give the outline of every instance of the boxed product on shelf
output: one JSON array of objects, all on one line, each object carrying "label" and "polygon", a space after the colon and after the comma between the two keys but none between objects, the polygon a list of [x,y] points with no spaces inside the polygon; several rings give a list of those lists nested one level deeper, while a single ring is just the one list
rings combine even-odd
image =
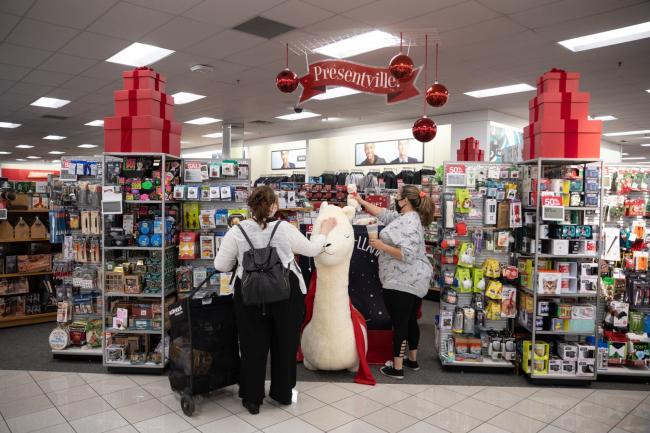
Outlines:
[{"label": "boxed product on shelf", "polygon": [[577,360],[562,360],[562,373],[563,375],[574,376],[576,375],[576,368]]},{"label": "boxed product on shelf", "polygon": [[577,362],[575,375],[580,377],[581,376],[593,376],[595,373],[595,359],[591,358],[592,359],[579,359]]},{"label": "boxed product on shelf", "polygon": [[18,272],[23,272],[27,273],[36,272],[48,272],[52,270],[51,254],[34,254],[32,255],[20,255],[16,257],[17,263],[17,268]]},{"label": "boxed product on shelf", "polygon": [[185,260],[191,260],[197,258],[197,240],[198,234],[195,232],[181,232],[179,236],[179,258]]},{"label": "boxed product on shelf", "polygon": [[540,270],[538,272],[537,293],[548,295],[560,295],[562,292],[561,288],[562,274],[558,272]]}]

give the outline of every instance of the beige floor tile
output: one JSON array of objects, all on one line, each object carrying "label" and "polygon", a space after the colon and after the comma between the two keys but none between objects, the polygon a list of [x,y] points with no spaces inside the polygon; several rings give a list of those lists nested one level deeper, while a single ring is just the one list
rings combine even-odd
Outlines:
[{"label": "beige floor tile", "polygon": [[362,395],[355,395],[339,401],[331,405],[355,417],[360,418],[385,407],[386,406]]},{"label": "beige floor tile", "polygon": [[100,395],[104,395],[130,388],[139,386],[133,381],[126,376],[119,376],[115,375],[108,379],[104,379],[96,382],[92,381],[88,382],[91,387]]},{"label": "beige floor tile", "polygon": [[568,411],[569,412],[599,421],[612,427],[624,418],[628,411],[620,411],[607,407],[602,406],[586,401],[582,401]]},{"label": "beige floor tile", "polygon": [[102,396],[110,405],[116,409],[149,400],[153,398],[152,395],[140,387],[134,387],[125,389],[108,394]]},{"label": "beige floor tile", "polygon": [[143,374],[141,375],[128,375],[129,378],[133,381],[139,385],[145,385],[151,383],[160,381],[161,377],[160,375],[154,374]]},{"label": "beige floor tile", "polygon": [[75,433],[75,431],[70,424],[66,423],[57,425],[53,426],[44,428],[46,429],[41,429],[34,432],[32,433]]},{"label": "beige floor tile", "polygon": [[[157,399],[175,412],[181,409],[181,398],[178,394],[174,393]],[[195,406],[199,406],[199,403],[195,398]],[[215,399],[205,399],[205,401],[209,401],[213,402]]]},{"label": "beige floor tile", "polygon": [[81,386],[87,384],[80,376],[76,375],[72,375],[49,379],[44,381],[38,382],[39,385],[45,393],[55,392],[75,387]]},{"label": "beige floor tile", "polygon": [[565,410],[556,408],[530,399],[525,399],[513,406],[510,410],[533,419],[546,423],[551,423],[565,412]]},{"label": "beige floor tile", "polygon": [[421,398],[443,407],[448,407],[458,403],[467,398],[467,395],[462,394],[440,386],[434,386],[416,395],[419,398]]},{"label": "beige floor tile", "polygon": [[357,419],[349,423],[348,423],[329,431],[331,433],[385,433],[385,431],[378,428],[359,419]]},{"label": "beige floor tile", "polygon": [[100,397],[95,397],[89,399],[76,402],[58,407],[59,412],[68,420],[71,420],[83,418],[109,411],[113,409],[109,404]]},{"label": "beige floor tile", "polygon": [[405,392],[400,391],[394,388],[385,385],[383,386],[378,385],[367,391],[358,394],[368,398],[384,405],[391,405],[410,397],[411,395]]},{"label": "beige floor tile", "polygon": [[78,376],[80,377],[78,373],[72,372],[45,371],[30,371],[28,372],[36,382],[41,382],[66,376]]},{"label": "beige floor tile", "polygon": [[282,422],[269,427],[263,430],[266,433],[286,433],[290,432],[311,433],[321,433],[323,430],[318,429],[312,425],[298,418],[293,418]]},{"label": "beige floor tile", "polygon": [[399,433],[448,433],[448,431],[437,427],[428,423],[424,421],[421,421],[408,427]]},{"label": "beige floor tile", "polygon": [[3,419],[0,419],[0,433],[11,433],[8,427]]},{"label": "beige floor tile", "polygon": [[420,420],[397,410],[387,407],[383,409],[362,417],[364,421],[390,433],[396,433],[418,422]]},{"label": "beige floor tile", "polygon": [[648,419],[650,423],[650,403],[644,401],[635,408],[631,413],[632,414],[636,416]]},{"label": "beige floor tile", "polygon": [[446,388],[455,392],[468,396],[472,396],[482,390],[488,387],[484,386],[467,386],[447,385],[442,385],[442,387]]},{"label": "beige floor tile", "polygon": [[246,411],[242,404],[242,400],[232,395],[221,395],[211,399],[232,413],[237,414]]},{"label": "beige floor tile", "polygon": [[307,394],[301,392],[297,392],[294,388],[294,396],[291,405],[285,406],[279,406],[284,410],[295,416],[298,416],[308,412],[319,408],[325,406],[325,403],[312,397]]},{"label": "beige floor tile", "polygon": [[490,420],[488,423],[496,426],[512,433],[536,433],[547,425],[547,424],[510,411],[504,411]]},{"label": "beige floor tile", "polygon": [[645,418],[634,415],[627,415],[623,420],[618,423],[617,427],[631,433],[646,433],[650,432],[650,422]]},{"label": "beige floor tile", "polygon": [[25,399],[13,400],[13,401],[0,404],[0,412],[5,419],[8,419],[43,411],[54,406],[45,395],[40,395],[38,396],[30,397]]},{"label": "beige floor tile", "polygon": [[61,406],[88,399],[98,397],[98,395],[89,385],[85,384],[83,385],[47,394],[48,398],[53,402],[56,407]]},{"label": "beige floor tile", "polygon": [[253,415],[246,411],[238,414],[240,418],[260,430],[264,429],[271,426],[292,418],[292,415],[286,411],[271,405],[264,404],[260,408],[260,413],[256,415]]},{"label": "beige floor tile", "polygon": [[643,399],[643,395],[636,396],[632,394],[620,391],[598,390],[593,393],[584,399],[585,401],[597,404],[601,406],[608,407],[616,410],[628,412],[634,409]]},{"label": "beige floor tile", "polygon": [[7,420],[7,423],[12,433],[24,433],[31,432],[48,427],[66,423],[65,418],[60,414],[58,410],[54,408],[51,408],[43,411]]},{"label": "beige floor tile", "polygon": [[354,420],[354,417],[342,411],[331,406],[324,406],[324,407],[317,409],[300,416],[300,418],[319,429],[326,431],[334,429],[344,424],[346,424]]},{"label": "beige floor tile", "polygon": [[502,408],[507,409],[513,406],[517,403],[522,400],[522,397],[506,391],[506,388],[496,387],[488,387],[473,395],[473,398]]},{"label": "beige floor tile", "polygon": [[542,389],[529,397],[529,399],[560,409],[568,410],[580,402],[580,399],[568,396],[564,394],[559,393],[552,389]]},{"label": "beige floor tile", "polygon": [[552,425],[549,425],[540,431],[540,433],[570,433],[568,431]]},{"label": "beige floor tile", "polygon": [[412,396],[395,404],[391,405],[392,408],[411,416],[421,420],[426,418],[438,412],[442,411],[445,408],[436,404],[416,396]]},{"label": "beige floor tile", "polygon": [[590,395],[596,390],[588,388],[567,388],[557,387],[555,388],[551,388],[555,391],[561,394],[571,397],[579,399],[584,399]]},{"label": "beige floor tile", "polygon": [[409,394],[414,395],[418,394],[432,387],[432,385],[410,384],[402,384],[396,383],[398,384],[387,384],[387,386],[391,387],[398,390]]},{"label": "beige floor tile", "polygon": [[132,405],[118,409],[118,412],[128,421],[133,424],[172,412],[172,410],[164,404],[156,399],[152,399],[144,402]]},{"label": "beige floor tile", "polygon": [[504,410],[503,408],[475,399],[470,397],[451,407],[455,411],[463,413],[485,422],[492,418]]},{"label": "beige floor tile", "polygon": [[353,382],[334,382],[336,385],[344,388],[354,393],[360,393],[368,390],[372,388],[372,386],[361,384],[360,384]]},{"label": "beige floor tile", "polygon": [[106,433],[138,433],[136,429],[132,426],[131,425],[127,425],[127,426],[120,427],[116,429],[112,430]]},{"label": "beige floor tile", "polygon": [[446,409],[425,419],[426,422],[447,431],[454,433],[465,433],[470,431],[482,424],[480,420],[450,409]]},{"label": "beige floor tile", "polygon": [[155,397],[161,397],[165,396],[174,392],[170,385],[169,381],[167,378],[154,382],[149,383],[141,387],[147,391]]},{"label": "beige floor tile", "polygon": [[573,433],[605,433],[609,431],[611,427],[595,420],[571,413],[565,413],[553,422],[552,425],[563,429]]},{"label": "beige floor tile", "polygon": [[32,377],[29,373],[25,371],[21,371],[6,375],[0,377],[0,392],[4,393],[7,389],[22,385],[36,383]]},{"label": "beige floor tile", "polygon": [[496,426],[490,424],[484,423],[477,427],[469,433],[511,433],[506,430],[500,428]]},{"label": "beige floor tile", "polygon": [[82,432],[103,433],[114,429],[128,425],[128,422],[114,410],[86,417],[73,420],[69,422],[77,432]]},{"label": "beige floor tile", "polygon": [[210,400],[204,400],[195,402],[195,411],[191,417],[187,417],[180,408],[175,412],[183,419],[190,424],[195,427],[209,423],[213,421],[227,417],[231,415],[231,412],[230,412],[215,402]]},{"label": "beige floor tile", "polygon": [[44,394],[39,386],[32,380],[30,383],[14,385],[0,390],[0,404],[10,402],[19,399],[23,399],[40,395]]},{"label": "beige floor tile", "polygon": [[206,424],[197,428],[203,433],[251,433],[257,430],[255,427],[249,424],[238,417],[234,415]]},{"label": "beige floor tile", "polygon": [[[325,385],[328,382],[318,382],[302,381],[298,381],[294,389],[303,392],[307,390]],[[335,384],[339,385],[341,384],[337,383]]]},{"label": "beige floor tile", "polygon": [[330,404],[332,403],[354,395],[354,393],[346,389],[332,383],[328,383],[319,387],[309,389],[303,392],[325,403]]},{"label": "beige floor tile", "polygon": [[136,423],[134,426],[140,433],[179,433],[187,430],[191,430],[192,426],[175,413],[169,413],[164,415]]}]

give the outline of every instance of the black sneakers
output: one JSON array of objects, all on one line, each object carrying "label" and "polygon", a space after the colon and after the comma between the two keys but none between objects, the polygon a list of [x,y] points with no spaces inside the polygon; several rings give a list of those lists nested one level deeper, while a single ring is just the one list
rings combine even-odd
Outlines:
[{"label": "black sneakers", "polygon": [[412,361],[407,358],[406,357],[403,361],[403,366],[410,369],[414,371],[418,371],[420,368],[420,367],[417,361]]},{"label": "black sneakers", "polygon": [[393,367],[391,362],[391,365],[387,365],[381,368],[380,367],[380,372],[384,375],[396,379],[403,380],[404,378],[404,373],[402,368],[402,370],[398,370]]},{"label": "black sneakers", "polygon": [[260,405],[242,400],[242,404],[249,412],[249,413],[254,415],[259,414],[260,410]]}]

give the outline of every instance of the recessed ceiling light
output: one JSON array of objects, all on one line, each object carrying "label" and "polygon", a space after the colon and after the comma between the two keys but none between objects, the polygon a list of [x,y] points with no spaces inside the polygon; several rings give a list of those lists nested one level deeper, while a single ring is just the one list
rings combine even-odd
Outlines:
[{"label": "recessed ceiling light", "polygon": [[644,160],[647,158],[645,157],[629,157],[625,158],[621,158],[621,159],[626,161],[637,160]]},{"label": "recessed ceiling light", "polygon": [[99,146],[92,144],[91,144],[82,144],[77,147],[82,148],[95,148]]},{"label": "recessed ceiling light", "polygon": [[640,146],[645,147],[650,147],[650,143],[646,143],[644,144],[640,144]]},{"label": "recessed ceiling light", "polygon": [[603,115],[599,116],[594,116],[596,117],[588,116],[589,121],[590,120],[594,120],[607,121],[616,120],[618,119],[614,116],[610,115]]},{"label": "recessed ceiling light", "polygon": [[324,100],[342,97],[354,94],[361,93],[360,91],[350,88],[338,86],[334,86],[336,87],[331,87],[327,89],[325,93],[320,94],[313,97],[310,99],[319,100]]},{"label": "recessed ceiling light", "polygon": [[650,21],[639,24],[607,31],[584,36],[557,42],[571,51],[576,52],[598,48],[642,39],[650,37]]},{"label": "recessed ceiling light", "polygon": [[20,126],[22,125],[20,124],[8,122],[0,122],[0,128],[16,128]]},{"label": "recessed ceiling light", "polygon": [[7,155],[11,154],[11,152],[5,151],[0,151],[0,154],[3,155]]},{"label": "recessed ceiling light", "polygon": [[221,119],[214,118],[208,117],[201,117],[199,118],[193,119],[185,122],[185,123],[197,125],[206,125],[214,123],[221,122]]},{"label": "recessed ceiling light", "polygon": [[466,95],[477,98],[481,98],[502,95],[536,90],[536,88],[524,83],[519,84],[511,85],[479,90],[467,92],[463,93]]},{"label": "recessed ceiling light", "polygon": [[647,89],[646,92],[650,93],[650,89]]},{"label": "recessed ceiling light", "polygon": [[20,158],[16,159],[16,161],[24,162],[28,160],[25,159]]},{"label": "recessed ceiling light", "polygon": [[21,144],[19,145],[17,145],[16,148],[25,149],[30,149],[34,147],[33,145]]},{"label": "recessed ceiling light", "polygon": [[50,153],[48,154],[58,155],[65,154],[65,152],[63,151],[51,151],[47,153]]},{"label": "recessed ceiling light", "polygon": [[626,131],[607,133],[602,134],[609,137],[618,136],[639,135],[645,134],[649,134],[650,130],[637,130],[633,131]]},{"label": "recessed ceiling light", "polygon": [[386,32],[378,30],[375,30],[360,34],[328,44],[313,50],[315,52],[327,56],[341,59],[387,47],[395,46],[399,46],[400,42],[400,38]]},{"label": "recessed ceiling light", "polygon": [[39,156],[27,156],[27,159],[41,159],[41,157]]},{"label": "recessed ceiling light", "polygon": [[48,135],[44,137],[43,138],[43,139],[50,140],[62,140],[68,137],[56,135]]},{"label": "recessed ceiling light", "polygon": [[629,155],[629,153],[627,153],[623,152],[622,155],[625,156]]},{"label": "recessed ceiling light", "polygon": [[221,138],[223,134],[222,132],[215,132],[217,133],[213,133],[202,135],[202,137],[209,138]]},{"label": "recessed ceiling light", "polygon": [[192,93],[188,92],[178,92],[174,94],[173,93],[174,103],[177,105],[187,104],[188,103],[205,98],[205,96]]},{"label": "recessed ceiling light", "polygon": [[174,53],[175,51],[158,47],[153,45],[145,44],[136,42],[125,48],[106,60],[108,62],[137,67],[150,65]]},{"label": "recessed ceiling light", "polygon": [[84,125],[91,126],[104,126],[104,121],[102,120],[94,120],[92,121],[87,123]]},{"label": "recessed ceiling light", "polygon": [[29,105],[49,108],[59,108],[67,105],[71,101],[55,98],[46,97],[41,97]]},{"label": "recessed ceiling light", "polygon": [[322,116],[320,114],[306,111],[304,111],[300,113],[293,113],[276,117],[277,119],[288,120],[296,120]]}]

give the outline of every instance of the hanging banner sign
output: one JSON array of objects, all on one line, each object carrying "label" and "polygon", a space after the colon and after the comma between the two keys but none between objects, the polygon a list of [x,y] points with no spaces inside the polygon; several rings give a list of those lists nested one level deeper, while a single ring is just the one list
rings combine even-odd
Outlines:
[{"label": "hanging banner sign", "polygon": [[387,95],[387,104],[403,101],[421,94],[414,85],[421,68],[416,68],[410,78],[406,82],[401,82],[392,76],[387,67],[382,68],[367,66],[343,60],[324,60],[309,65],[309,73],[299,79],[303,89],[299,102],[301,103],[315,96],[326,92],[326,86],[338,86],[351,88],[362,92]]}]

